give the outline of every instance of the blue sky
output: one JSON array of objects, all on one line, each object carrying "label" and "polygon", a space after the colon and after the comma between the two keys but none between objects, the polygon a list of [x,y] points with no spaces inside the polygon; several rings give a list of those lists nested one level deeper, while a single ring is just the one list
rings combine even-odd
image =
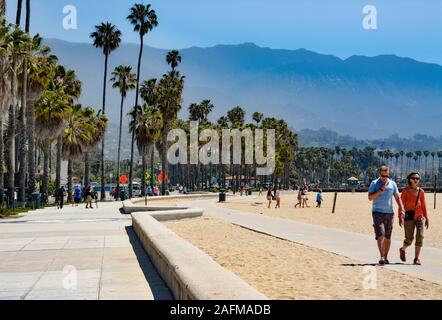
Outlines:
[{"label": "blue sky", "polygon": [[[345,58],[354,54],[368,55],[393,54],[410,57],[423,61],[442,63],[442,1],[438,0],[277,0],[270,1],[255,0],[153,0],[148,1],[157,12],[160,24],[146,39],[147,44],[158,48],[177,49],[194,46],[212,46],[218,44],[236,44],[246,42],[253,42],[261,46],[290,49],[304,48]],[[90,42],[88,36],[96,23],[109,20],[118,26],[123,33],[125,42],[137,42],[138,38],[125,19],[129,8],[137,0],[32,0],[32,31],[41,33],[45,37],[57,38],[78,42]],[[369,31],[362,28],[362,8],[369,4],[376,5],[378,12],[378,29]],[[74,5],[78,11],[78,30],[63,30],[62,21],[64,17],[62,10],[65,5]],[[15,13],[16,0],[6,0],[11,18]]]}]

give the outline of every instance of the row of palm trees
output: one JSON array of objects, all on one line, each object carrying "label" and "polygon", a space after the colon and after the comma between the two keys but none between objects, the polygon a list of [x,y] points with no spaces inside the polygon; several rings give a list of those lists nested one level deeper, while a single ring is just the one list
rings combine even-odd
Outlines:
[{"label": "row of palm trees", "polygon": [[[313,147],[308,148],[301,148],[295,151],[295,174],[296,180],[301,182],[306,181],[310,183],[314,183],[319,181],[322,185],[329,186],[338,186],[343,183],[352,176],[357,177],[367,184],[377,176],[377,170],[380,165],[388,165],[391,169],[392,178],[402,183],[409,171],[420,171],[421,166],[418,161],[420,156],[432,157],[431,166],[429,171],[426,163],[422,176],[424,184],[431,185],[434,181],[434,175],[441,177],[442,151],[436,152],[404,152],[406,151],[393,152],[389,150],[376,150],[372,147],[367,147],[363,149],[359,149],[355,148],[349,149],[338,147],[333,148]],[[436,164],[436,157],[438,157],[438,167]]]},{"label": "row of palm trees", "polygon": [[[16,186],[18,189],[18,202],[24,206],[29,195],[37,191],[48,196],[49,186],[49,168],[52,146],[56,144],[56,189],[61,185],[61,159],[68,160],[68,188],[72,190],[72,163],[75,158],[85,156],[84,178],[87,184],[89,175],[89,154],[103,138],[107,127],[107,118],[100,112],[96,113],[92,107],[83,107],[75,102],[80,98],[82,85],[75,73],[59,63],[57,57],[51,54],[50,48],[42,44],[42,38],[38,35],[31,37],[29,32],[30,18],[30,0],[26,0],[26,18],[24,31],[20,26],[23,1],[18,0],[15,25],[7,22],[4,16],[6,10],[5,3],[1,3],[2,14],[0,25],[0,168],[6,168],[8,192],[7,200],[10,205],[14,203]],[[40,190],[37,190],[36,176],[38,170],[36,166],[39,152],[43,154],[43,172],[40,183]],[[0,169],[0,201],[3,205],[4,197],[3,183],[5,171]],[[3,133],[3,120],[7,117],[7,130]]]},{"label": "row of palm trees", "polygon": [[[381,150],[377,152],[378,155],[384,163],[395,169],[396,175],[402,178],[404,177],[404,173],[411,170],[422,171],[423,173],[423,178],[424,182],[433,182],[434,176],[439,175],[442,159],[442,151],[427,151],[429,150],[422,151],[418,150],[413,152],[409,152],[403,151],[393,152],[387,149],[388,150]],[[437,161],[439,165],[435,165]]]}]

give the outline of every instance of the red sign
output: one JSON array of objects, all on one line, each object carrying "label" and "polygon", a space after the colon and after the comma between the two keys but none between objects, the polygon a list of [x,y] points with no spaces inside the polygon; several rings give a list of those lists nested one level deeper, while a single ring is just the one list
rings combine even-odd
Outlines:
[{"label": "red sign", "polygon": [[[163,181],[164,177],[165,176],[163,172],[161,172],[157,177],[157,179],[161,182]],[[166,175],[166,180],[169,181],[169,177],[167,176]]]},{"label": "red sign", "polygon": [[128,179],[127,176],[123,175],[121,176],[120,177],[120,183],[122,184],[126,184],[128,183]]}]

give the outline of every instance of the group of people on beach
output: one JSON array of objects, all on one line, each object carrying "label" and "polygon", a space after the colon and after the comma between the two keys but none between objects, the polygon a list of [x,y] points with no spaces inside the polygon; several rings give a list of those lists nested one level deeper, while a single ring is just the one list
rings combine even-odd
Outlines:
[{"label": "group of people on beach", "polygon": [[[96,206],[98,209],[98,192],[91,186],[89,186],[83,190],[79,186],[75,186],[74,190],[71,198],[73,199],[72,206],[78,206],[83,200],[86,205],[86,209],[93,209],[92,203],[95,199]],[[58,210],[59,209],[63,209],[65,197],[67,193],[63,185],[57,191],[56,189],[55,197]]]},{"label": "group of people on beach", "polygon": [[425,192],[420,186],[421,177],[419,172],[411,172],[407,177],[408,186],[403,189],[401,194],[399,191],[396,183],[390,179],[390,172],[388,166],[382,166],[379,170],[379,178],[373,181],[370,185],[368,199],[373,202],[372,210],[373,224],[380,256],[379,265],[385,265],[390,263],[388,257],[391,245],[391,239],[393,230],[394,220],[393,197],[397,203],[399,226],[404,228],[405,238],[402,246],[399,250],[399,254],[401,261],[406,262],[406,251],[412,244],[415,239],[415,255],[413,261],[414,265],[421,265],[420,255],[423,244],[424,234],[424,228],[428,229],[430,224],[425,199]]},{"label": "group of people on beach", "polygon": [[[276,205],[275,208],[281,208],[281,195],[280,191],[276,186],[275,188],[269,187],[267,191],[267,195],[266,196],[268,203],[268,208],[270,208],[272,204],[272,201],[276,201]],[[262,194],[262,190],[260,188],[260,195]]]}]

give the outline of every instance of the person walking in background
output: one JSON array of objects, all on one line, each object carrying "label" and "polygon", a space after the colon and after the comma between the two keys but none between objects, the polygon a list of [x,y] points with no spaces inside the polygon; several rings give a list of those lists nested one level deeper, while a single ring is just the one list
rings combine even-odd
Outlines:
[{"label": "person walking in background", "polygon": [[272,201],[273,196],[272,193],[272,189],[273,188],[269,187],[267,192],[268,208],[270,208]]},{"label": "person walking in background", "polygon": [[81,188],[78,186],[76,186],[74,190],[74,205],[77,206],[78,206],[78,205],[81,201]]},{"label": "person walking in background", "polygon": [[96,208],[98,208],[98,204],[99,198],[98,192],[95,190],[96,189],[92,187],[92,191],[94,202],[95,200]]},{"label": "person walking in background", "polygon": [[88,186],[85,191],[84,198],[85,198],[86,208],[91,208],[92,210],[92,200],[93,196],[91,186]]},{"label": "person walking in background", "polygon": [[276,201],[276,204],[275,209],[278,208],[280,208],[281,199],[280,190],[277,188],[275,188],[274,191],[274,197]]},{"label": "person walking in background", "polygon": [[429,220],[426,206],[425,193],[419,186],[421,178],[419,172],[412,172],[407,176],[408,186],[402,191],[401,198],[405,210],[405,214],[400,211],[399,214],[399,225],[404,227],[405,237],[402,249],[400,247],[400,259],[404,262],[406,262],[406,249],[412,245],[414,238],[416,239],[415,244],[415,252],[414,265],[421,265],[420,255],[423,244],[424,234],[424,225],[428,230],[429,226]]},{"label": "person walking in background", "polygon": [[316,208],[321,208],[322,203],[323,201],[322,190],[320,189],[317,194],[316,197],[316,201],[317,205]]},{"label": "person walking in background", "polygon": [[63,186],[61,186],[57,191],[57,200],[58,200],[57,204],[57,208],[59,209],[63,209],[64,202],[65,190]]},{"label": "person walking in background", "polygon": [[263,193],[263,189],[261,185],[259,188],[259,192],[258,196],[260,197],[263,195],[262,191]]},{"label": "person walking in background", "polygon": [[302,189],[301,195],[302,201],[302,208],[310,208],[308,204],[308,190],[306,186]]},{"label": "person walking in background", "polygon": [[394,197],[398,205],[400,214],[404,213],[404,210],[397,185],[394,181],[390,180],[389,169],[387,166],[382,166],[379,170],[380,177],[371,183],[368,192],[368,199],[373,202],[372,210],[373,224],[379,251],[380,253],[380,257],[379,264],[382,265],[389,264],[388,255],[391,244],[391,238],[393,229],[394,213],[392,197]]},{"label": "person walking in background", "polygon": [[297,198],[298,202],[299,203],[295,204],[295,208],[297,208],[299,205],[300,209],[302,205],[302,190],[304,189],[300,188],[298,191]]}]

